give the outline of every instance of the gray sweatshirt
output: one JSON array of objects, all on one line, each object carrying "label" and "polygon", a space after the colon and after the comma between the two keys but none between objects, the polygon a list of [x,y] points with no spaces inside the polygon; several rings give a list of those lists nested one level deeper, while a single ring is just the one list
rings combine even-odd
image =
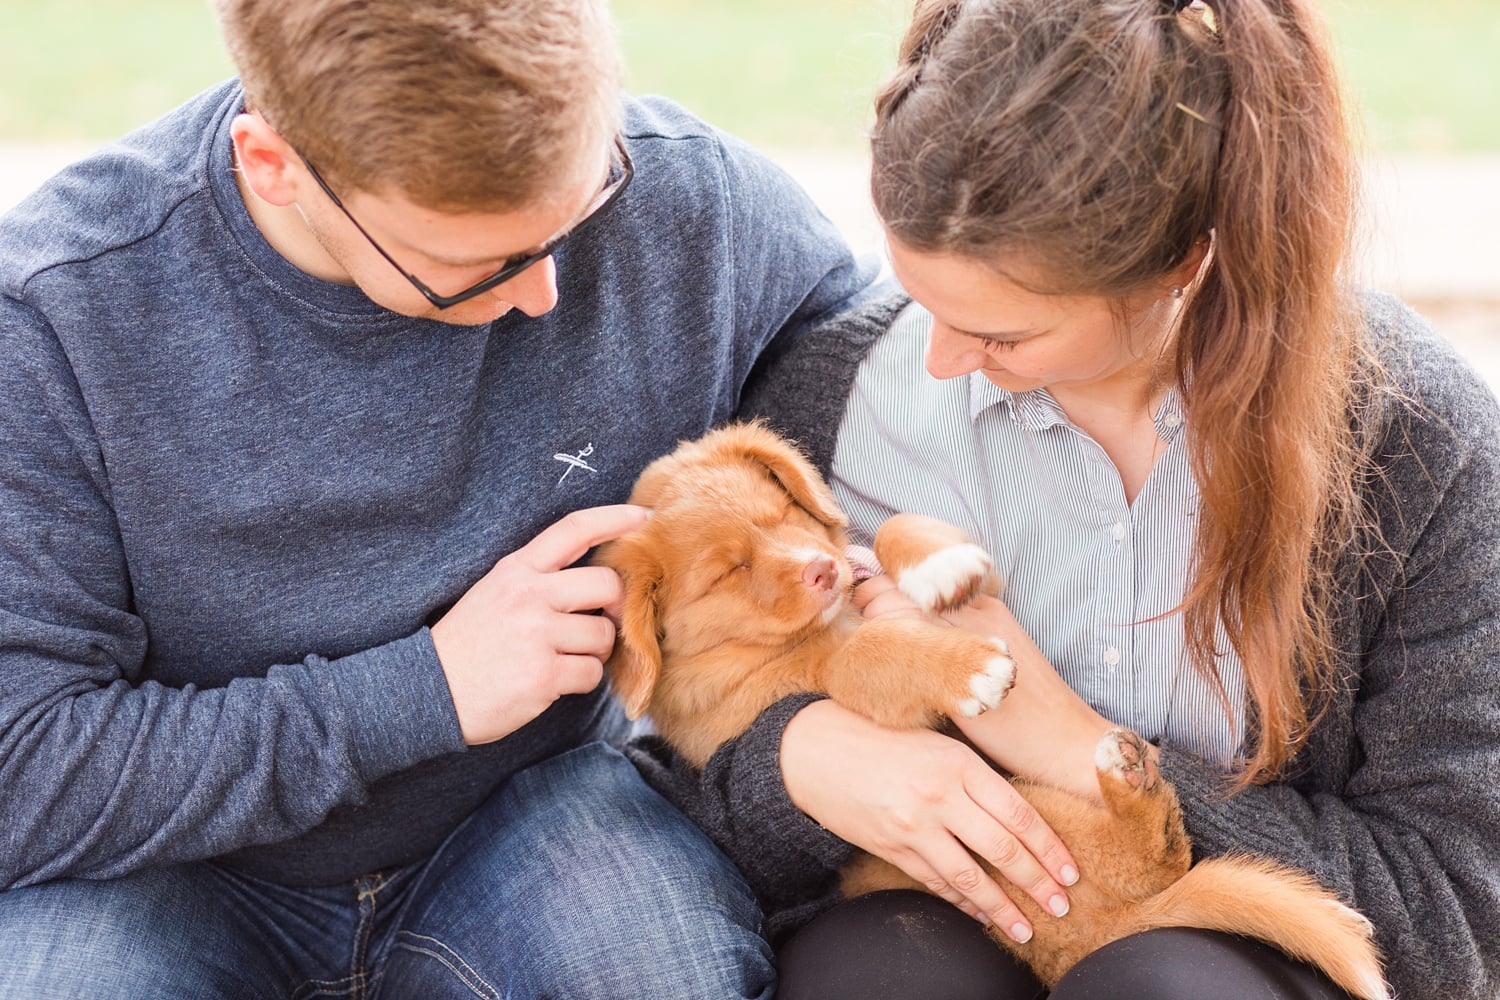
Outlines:
[{"label": "gray sweatshirt", "polygon": [[212,857],[278,883],[327,884],[424,857],[515,771],[593,738],[624,738],[623,720],[603,690],[562,698],[531,724],[491,745],[466,749],[428,627],[497,561],[572,509],[622,502],[646,462],[732,415],[756,361],[862,291],[871,277],[802,192],[766,159],[662,100],[626,101],[624,138],[636,166],[635,183],[600,224],[556,253],[560,303],[548,314],[467,327],[397,316],[353,288],[312,278],[278,255],[251,222],[233,178],[229,128],[244,95],[229,82],[62,173],[0,220],[0,889],[66,877],[107,878],[150,866]]}]

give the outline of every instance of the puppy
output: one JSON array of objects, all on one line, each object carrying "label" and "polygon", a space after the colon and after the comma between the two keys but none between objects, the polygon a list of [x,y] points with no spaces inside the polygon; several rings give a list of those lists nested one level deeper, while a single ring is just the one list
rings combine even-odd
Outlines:
[{"label": "puppy", "polygon": [[[647,526],[601,548],[595,561],[619,571],[626,588],[621,628],[607,671],[631,718],[648,713],[662,736],[699,769],[719,746],[746,730],[763,709],[792,692],[817,691],[889,728],[936,727],[952,716],[975,716],[998,705],[1014,680],[1015,664],[1001,643],[928,621],[861,618],[848,604],[855,576],[846,557],[845,519],[815,468],[790,444],[758,424],[738,424],[711,433],[652,463],[641,476],[630,499],[655,511]],[[1323,970],[1338,985],[1363,1000],[1388,1000],[1369,923],[1307,876],[1266,860],[1232,856],[1193,863],[1177,800],[1136,734],[1118,729],[1101,740],[1096,750],[1099,802],[1019,779],[1013,783],[1071,849],[1083,875],[1070,890],[1071,913],[1057,919],[1019,892],[1012,895],[1035,927],[1032,941],[1018,945],[996,929],[991,937],[1026,962],[1049,988],[1081,958],[1113,940],[1157,927],[1198,927],[1257,938]],[[927,610],[953,607],[996,585],[987,555],[957,528],[929,518],[903,513],[883,524],[874,542],[876,558],[906,594]],[[862,854],[842,873],[845,895],[919,885],[881,860]]]}]

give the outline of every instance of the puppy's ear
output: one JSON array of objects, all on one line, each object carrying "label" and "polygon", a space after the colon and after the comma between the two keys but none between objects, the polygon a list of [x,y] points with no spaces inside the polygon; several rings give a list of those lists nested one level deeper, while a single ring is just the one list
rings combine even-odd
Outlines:
[{"label": "puppy's ear", "polygon": [[830,527],[844,527],[847,522],[829,487],[814,465],[794,445],[758,422],[728,428],[733,445],[743,456],[764,466],[794,501],[822,523]]},{"label": "puppy's ear", "polygon": [[662,662],[658,634],[660,611],[659,597],[663,571],[659,563],[648,554],[644,545],[628,537],[601,546],[594,562],[617,570],[625,586],[621,619],[613,652],[605,665],[612,687],[624,705],[628,719],[636,720],[644,714],[658,680]]}]

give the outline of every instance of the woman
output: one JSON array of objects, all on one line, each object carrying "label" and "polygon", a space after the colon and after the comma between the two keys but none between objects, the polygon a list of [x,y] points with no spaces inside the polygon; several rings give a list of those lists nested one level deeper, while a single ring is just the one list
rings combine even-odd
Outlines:
[{"label": "woman", "polygon": [[[1115,723],[1152,740],[1200,856],[1235,851],[1271,856],[1311,873],[1370,918],[1402,1000],[1492,996],[1500,982],[1500,873],[1489,847],[1500,835],[1500,534],[1491,511],[1500,491],[1495,398],[1411,312],[1345,286],[1357,173],[1335,71],[1311,0],[1213,0],[1209,6],[1139,0],[922,0],[877,108],[872,189],[897,277],[916,304],[882,303],[835,322],[772,369],[746,409],[769,417],[823,460],[854,525],[868,533],[894,510],[916,510],[961,523],[993,552],[1008,582],[1003,601],[984,601],[950,620],[1006,637],[1017,651],[1018,683],[1005,704],[962,727],[980,753],[1009,772],[1092,792],[1094,743]],[[778,935],[818,916],[781,947],[782,997],[1035,997],[1042,987],[978,933],[983,921],[1022,941],[1032,932],[1007,892],[1063,912],[1076,870],[1066,851],[974,750],[934,733],[887,733],[829,702],[803,697],[782,702],[708,764],[690,809],[752,878]],[[1052,997],[1339,997],[1331,983],[1271,949],[1216,934],[1161,930],[1115,943],[1073,969]],[[825,908],[845,840],[894,862],[958,909],[915,894],[884,894]],[[913,613],[883,579],[861,588],[865,614]],[[1011,885],[985,878],[963,847],[994,861]]]}]

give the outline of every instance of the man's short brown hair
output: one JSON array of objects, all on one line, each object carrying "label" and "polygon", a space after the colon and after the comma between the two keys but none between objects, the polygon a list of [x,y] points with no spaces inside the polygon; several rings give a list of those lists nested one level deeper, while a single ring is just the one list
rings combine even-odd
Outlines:
[{"label": "man's short brown hair", "polygon": [[416,203],[439,210],[511,210],[551,194],[604,152],[619,123],[619,56],[603,0],[216,0],[223,34],[253,107],[339,190],[398,193]]}]

